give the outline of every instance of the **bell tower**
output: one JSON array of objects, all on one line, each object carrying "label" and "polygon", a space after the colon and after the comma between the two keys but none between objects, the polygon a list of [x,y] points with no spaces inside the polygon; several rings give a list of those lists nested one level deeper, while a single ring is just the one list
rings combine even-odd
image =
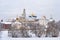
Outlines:
[{"label": "bell tower", "polygon": [[25,20],[26,18],[26,12],[25,11],[27,10],[23,9],[23,14],[22,15]]}]

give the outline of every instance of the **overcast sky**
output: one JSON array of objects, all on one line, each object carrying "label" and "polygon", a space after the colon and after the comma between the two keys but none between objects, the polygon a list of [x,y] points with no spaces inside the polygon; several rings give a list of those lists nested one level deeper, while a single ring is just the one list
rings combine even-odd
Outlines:
[{"label": "overcast sky", "polygon": [[33,11],[38,17],[38,18],[42,18],[40,17],[45,15],[47,18],[50,18],[51,14],[52,16],[55,20],[60,20],[59,16],[60,18],[60,0],[0,0],[0,19],[7,19],[8,17],[8,19],[16,17],[17,15],[21,15],[24,8],[26,9],[26,13],[28,17]]}]

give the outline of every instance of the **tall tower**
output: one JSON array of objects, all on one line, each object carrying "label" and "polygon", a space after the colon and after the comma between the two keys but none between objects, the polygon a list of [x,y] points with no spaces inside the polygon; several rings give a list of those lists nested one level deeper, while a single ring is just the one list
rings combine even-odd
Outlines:
[{"label": "tall tower", "polygon": [[22,15],[25,20],[26,18],[26,13],[24,8],[23,10],[23,14]]},{"label": "tall tower", "polygon": [[52,14],[49,21],[53,21],[54,20],[52,16]]}]

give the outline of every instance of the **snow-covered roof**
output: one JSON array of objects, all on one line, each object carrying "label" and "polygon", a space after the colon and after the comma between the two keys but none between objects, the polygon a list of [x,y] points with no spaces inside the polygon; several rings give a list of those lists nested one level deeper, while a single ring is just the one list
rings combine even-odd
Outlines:
[{"label": "snow-covered roof", "polygon": [[53,19],[48,20],[51,21],[53,21]]},{"label": "snow-covered roof", "polygon": [[7,24],[11,24],[13,22],[2,22],[0,23]]},{"label": "snow-covered roof", "polygon": [[21,24],[20,22],[16,22],[14,23]]}]

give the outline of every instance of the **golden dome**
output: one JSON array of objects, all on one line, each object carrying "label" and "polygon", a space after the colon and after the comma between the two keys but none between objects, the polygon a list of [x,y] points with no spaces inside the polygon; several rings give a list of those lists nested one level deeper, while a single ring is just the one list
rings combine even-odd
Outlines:
[{"label": "golden dome", "polygon": [[31,16],[35,16],[35,12],[34,14],[32,11]]},{"label": "golden dome", "polygon": [[16,20],[19,20],[19,18],[16,18]]}]

